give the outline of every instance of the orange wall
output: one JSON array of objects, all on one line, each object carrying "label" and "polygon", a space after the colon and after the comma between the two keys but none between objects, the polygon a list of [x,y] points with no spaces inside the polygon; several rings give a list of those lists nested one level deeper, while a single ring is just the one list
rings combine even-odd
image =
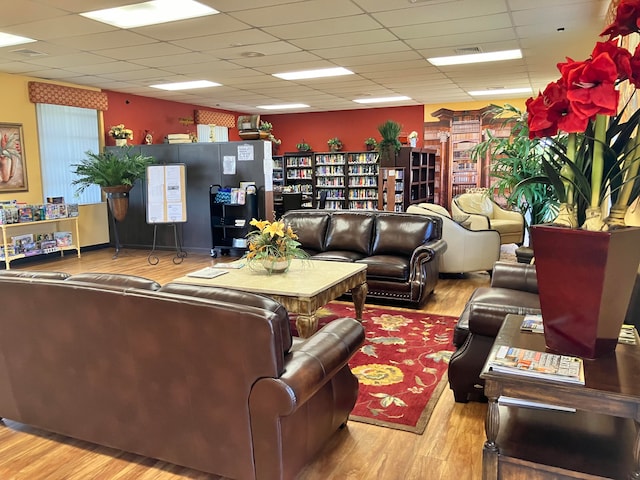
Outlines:
[{"label": "orange wall", "polygon": [[414,130],[421,133],[423,126],[423,105],[418,106],[381,108],[341,111],[302,113],[261,115],[261,120],[272,123],[274,136],[282,140],[278,153],[297,151],[296,144],[304,141],[310,145],[315,152],[325,152],[329,150],[327,143],[328,138],[338,137],[343,142],[343,151],[361,151],[366,149],[364,142],[366,138],[373,137],[380,141],[380,135],[376,127],[387,120],[396,121],[402,125],[402,131],[407,134]]},{"label": "orange wall", "polygon": [[[154,144],[163,143],[164,137],[170,133],[196,133],[196,124],[184,126],[179,122],[179,118],[189,118],[193,120],[196,109],[230,113],[237,119],[238,113],[195,105],[128,94],[105,90],[108,97],[109,107],[104,113],[105,144],[109,146],[115,145],[115,140],[108,135],[109,128],[114,125],[123,124],[128,128],[133,130],[133,141],[128,142],[134,144],[144,144],[145,130],[151,130]],[[229,141],[240,141],[237,129],[229,128]]]}]

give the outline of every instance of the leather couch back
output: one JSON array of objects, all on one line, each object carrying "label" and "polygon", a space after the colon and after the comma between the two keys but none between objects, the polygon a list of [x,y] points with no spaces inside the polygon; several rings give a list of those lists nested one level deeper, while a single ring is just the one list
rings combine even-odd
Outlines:
[{"label": "leather couch back", "polygon": [[248,398],[252,387],[259,378],[279,377],[283,373],[285,352],[291,345],[287,313],[271,300],[261,296],[214,288],[168,285],[156,292],[154,282],[134,277],[89,274],[70,277],[63,280],[0,273],[0,300],[3,310],[0,320],[0,416],[73,437],[235,478],[254,478],[254,466]]},{"label": "leather couch back", "polygon": [[365,256],[388,254],[410,256],[416,247],[421,245],[431,239],[440,239],[442,235],[442,222],[440,218],[399,213],[378,211],[303,210],[295,210],[284,213],[282,220],[291,226],[305,249],[319,252],[336,250],[357,252]]}]

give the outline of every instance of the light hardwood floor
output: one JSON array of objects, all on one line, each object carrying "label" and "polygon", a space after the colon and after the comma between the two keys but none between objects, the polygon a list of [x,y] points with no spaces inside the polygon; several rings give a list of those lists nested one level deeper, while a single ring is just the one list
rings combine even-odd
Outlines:
[{"label": "light hardwood floor", "polygon": [[[424,434],[420,435],[351,421],[346,428],[337,433],[318,456],[299,476],[299,480],[353,479],[402,480],[473,480],[481,478],[481,452],[484,439],[484,419],[487,405],[479,403],[456,404],[448,387],[439,400]],[[53,434],[4,419],[0,424],[0,480],[171,480],[184,479],[215,480],[219,477]],[[159,252],[160,262],[154,266],[147,262],[148,251],[125,249],[113,260],[113,248],[83,252],[80,259],[68,252],[64,258],[55,257],[22,264],[13,263],[11,269],[59,271],[71,273],[87,272],[126,273],[140,275],[164,283],[216,261],[205,255],[190,254],[180,265],[173,264],[173,253],[169,251]],[[431,313],[458,316],[473,289],[489,284],[489,274],[476,272],[459,279],[441,279],[434,293],[423,309]]]}]

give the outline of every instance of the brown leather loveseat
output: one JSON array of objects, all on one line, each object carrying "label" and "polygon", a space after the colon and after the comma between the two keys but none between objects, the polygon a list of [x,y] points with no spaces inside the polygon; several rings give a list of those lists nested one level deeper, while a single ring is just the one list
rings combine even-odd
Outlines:
[{"label": "brown leather loveseat", "polygon": [[446,243],[442,238],[442,219],[434,216],[375,211],[303,210],[287,211],[281,219],[292,227],[303,247],[313,259],[362,263],[367,265],[368,300],[398,301],[412,307],[420,307],[435,288],[439,275],[440,256],[446,251]]},{"label": "brown leather loveseat", "polygon": [[331,322],[307,340],[292,339],[287,311],[280,304],[264,296],[217,288],[175,284],[162,286],[150,280],[129,275],[5,271],[0,274],[0,416],[74,438],[162,460],[233,479],[293,479],[345,422],[357,399],[358,384],[347,363],[365,339],[363,328],[357,321],[344,318]]}]

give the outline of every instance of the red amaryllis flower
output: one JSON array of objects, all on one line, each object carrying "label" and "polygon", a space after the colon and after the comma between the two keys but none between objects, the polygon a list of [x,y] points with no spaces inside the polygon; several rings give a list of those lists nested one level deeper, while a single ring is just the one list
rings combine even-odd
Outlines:
[{"label": "red amaryllis flower", "polygon": [[597,42],[590,57],[595,58],[601,54],[604,53],[608,54],[615,64],[617,69],[617,78],[619,82],[631,77],[631,53],[625,48],[619,47],[617,40],[613,40],[605,42]]},{"label": "red amaryllis flower", "polygon": [[553,136],[558,132],[559,124],[562,120],[569,110],[569,102],[566,96],[567,90],[562,80],[548,84],[543,93],[540,93],[536,99],[531,98],[526,101],[528,116],[529,134],[530,138]]},{"label": "red amaryllis flower", "polygon": [[639,16],[640,18],[640,0],[621,0],[616,11],[616,17],[613,23],[608,26],[600,35],[602,36],[609,35],[609,40],[617,36],[625,36],[631,33],[640,31]]},{"label": "red amaryllis flower", "polygon": [[619,93],[615,87],[617,76],[616,64],[607,53],[602,53],[593,59],[582,62],[576,62],[569,59],[566,63],[558,64],[567,88],[567,97],[571,104],[571,109],[581,117],[594,118],[597,114],[610,115],[616,115]]}]

